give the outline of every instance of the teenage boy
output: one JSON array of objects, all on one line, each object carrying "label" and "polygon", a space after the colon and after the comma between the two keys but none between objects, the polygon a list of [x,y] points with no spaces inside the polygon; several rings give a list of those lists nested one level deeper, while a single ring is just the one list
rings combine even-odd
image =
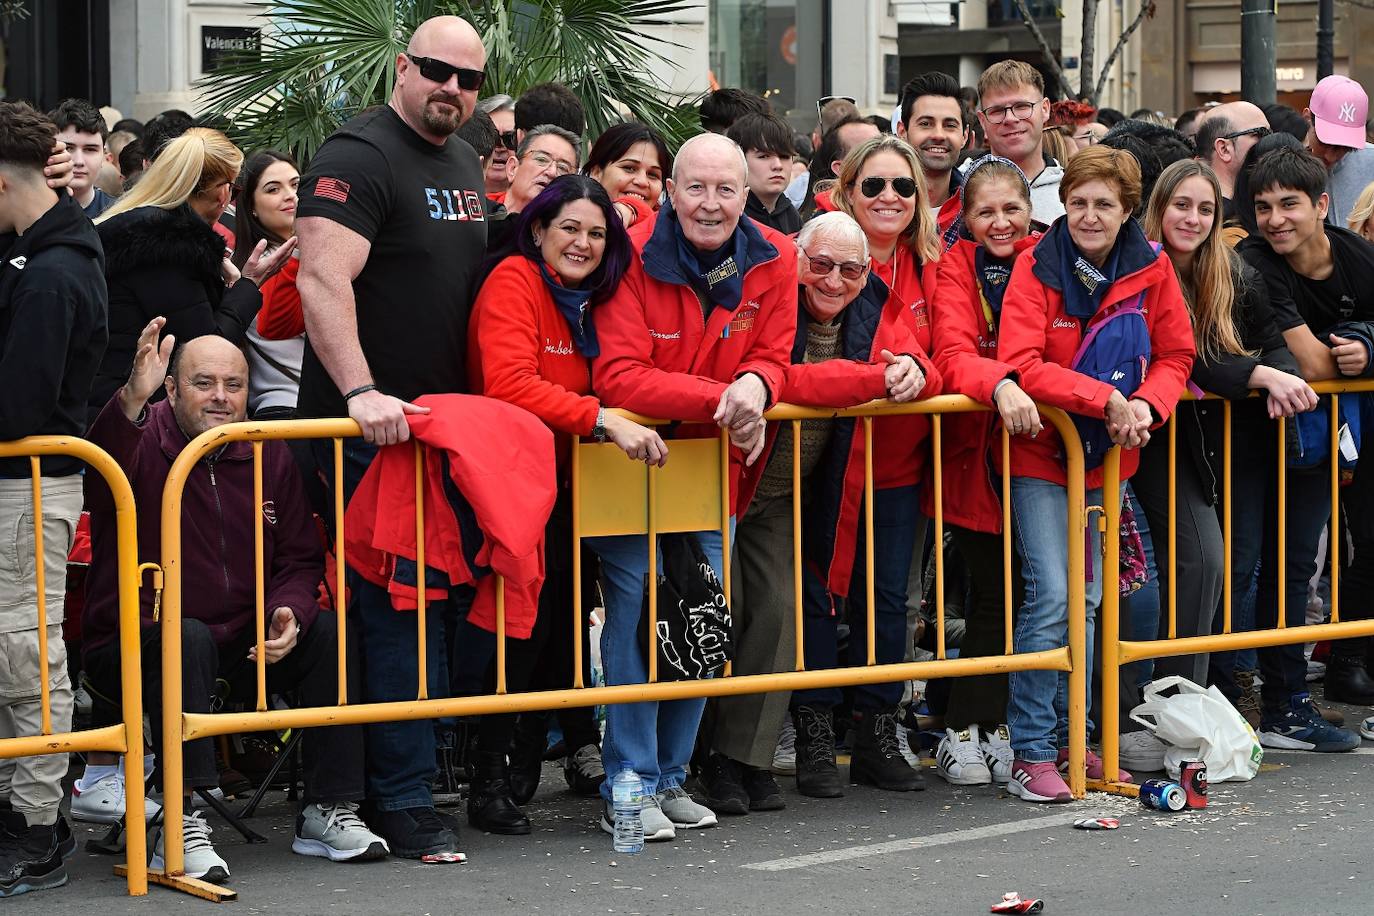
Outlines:
[{"label": "teenage boy", "polygon": [[[1263,156],[1252,173],[1255,213],[1260,236],[1247,239],[1239,250],[1266,280],[1277,324],[1307,381],[1371,376],[1370,346],[1374,338],[1374,289],[1365,279],[1374,273],[1374,247],[1350,231],[1323,223],[1328,211],[1327,172],[1321,161],[1304,150],[1280,149]],[[1260,630],[1276,626],[1278,590],[1277,547],[1279,537],[1286,537],[1286,625],[1304,624],[1307,584],[1316,571],[1318,543],[1330,515],[1328,465],[1306,469],[1288,468],[1285,530],[1279,530],[1276,511],[1265,511],[1256,617]],[[1310,699],[1306,685],[1306,662],[1300,645],[1294,644],[1259,650],[1263,678],[1260,738],[1264,746],[1324,752],[1347,751],[1360,745],[1359,734],[1327,724]],[[1364,466],[1343,501],[1358,555],[1369,565],[1374,558],[1374,514],[1364,508],[1374,495],[1373,463]],[[1374,702],[1374,691],[1358,657],[1351,659],[1349,641],[1334,646],[1325,689],[1329,700],[1342,691],[1365,691],[1360,702]],[[1342,608],[1347,619],[1357,613],[1373,579],[1367,570],[1351,569],[1356,581],[1342,576]],[[1276,494],[1276,481],[1268,480],[1253,492]],[[1353,645],[1356,653],[1362,651],[1362,640]]]},{"label": "teenage boy", "polygon": [[73,172],[69,187],[76,200],[88,217],[95,220],[116,200],[97,187],[95,182],[106,159],[106,141],[108,130],[102,114],[89,102],[83,99],[70,98],[63,101],[47,116],[57,127],[57,138],[72,157]]},{"label": "teenage boy", "polygon": [[736,120],[726,132],[726,136],[735,141],[745,153],[748,170],[748,195],[745,208],[745,215],[782,233],[791,235],[800,232],[802,222],[799,212],[784,193],[791,179],[791,161],[794,150],[791,127],[777,115],[751,113]]},{"label": "teenage boy", "polygon": [[1062,164],[1045,157],[1042,152],[1043,131],[1050,112],[1050,102],[1045,95],[1043,78],[1035,68],[1021,60],[1002,60],[988,67],[979,78],[978,89],[980,100],[979,120],[983,127],[990,152],[1010,160],[1023,172],[1031,186],[1032,219],[1047,226],[1065,212],[1059,196],[1059,184],[1063,174]]},{"label": "teenage boy", "polygon": [[[85,431],[85,403],[107,339],[103,251],[94,227],[69,194],[49,188],[43,175],[56,131],[55,124],[26,105],[0,101],[0,441],[41,434],[80,437]],[[0,522],[12,537],[0,561],[0,709],[0,738],[39,735],[42,725],[38,616],[33,508],[28,459],[0,460]],[[0,898],[58,886],[68,881],[63,859],[76,851],[70,828],[59,811],[68,755],[56,753],[0,760]],[[73,699],[62,633],[66,563],[82,504],[82,462],[53,456],[42,460],[41,473],[49,701],[52,732],[70,731]]]},{"label": "teenage boy", "polygon": [[947,250],[957,238],[956,222],[962,209],[960,189],[963,176],[954,168],[970,137],[969,118],[961,100],[959,83],[947,73],[931,71],[913,78],[903,89],[897,135],[907,140],[915,150],[922,169],[928,196]]}]

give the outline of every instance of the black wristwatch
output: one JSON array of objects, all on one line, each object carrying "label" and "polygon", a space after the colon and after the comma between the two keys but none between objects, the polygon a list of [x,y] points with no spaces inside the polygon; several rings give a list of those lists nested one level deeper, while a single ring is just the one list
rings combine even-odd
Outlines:
[{"label": "black wristwatch", "polygon": [[592,432],[592,437],[599,442],[605,442],[607,439],[607,431],[605,425],[605,407],[598,408]]}]

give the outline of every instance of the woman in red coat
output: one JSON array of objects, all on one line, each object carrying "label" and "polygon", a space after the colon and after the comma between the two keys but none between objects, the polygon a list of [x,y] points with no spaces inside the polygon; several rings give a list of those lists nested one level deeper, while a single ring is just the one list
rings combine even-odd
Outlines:
[{"label": "woman in red coat", "polygon": [[[1123,482],[1137,467],[1140,447],[1171,414],[1187,380],[1195,351],[1190,320],[1172,264],[1131,217],[1141,198],[1140,166],[1131,154],[1101,145],[1078,152],[1065,171],[1059,190],[1067,211],[1035,246],[1017,259],[1004,300],[998,356],[1019,372],[1022,386],[1033,399],[1075,414],[1088,456],[1087,505],[1103,505],[1101,455],[1089,443],[1122,445],[1121,471]],[[1012,440],[1012,512],[1026,593],[1015,624],[1014,645],[1019,654],[1066,645],[1068,616],[1066,472],[1059,435],[1048,426],[1037,435]],[[1059,769],[1067,765],[1067,674],[1044,671],[1012,673],[1008,721],[1014,758],[1009,793],[1037,803],[1071,800]],[[1108,372],[1112,383],[1073,369],[1086,332],[1117,313],[1113,330],[1145,329],[1122,337],[1135,350],[1120,367],[1149,361],[1142,381],[1129,371]],[[1086,592],[1088,645],[1092,644],[1095,614],[1102,595],[1101,538],[1090,524]],[[1086,760],[1089,778],[1102,778],[1102,761],[1090,751]],[[1107,497],[1120,502],[1120,491]]]},{"label": "woman in red coat", "polygon": [[[964,179],[962,194],[962,234],[938,263],[933,352],[949,392],[963,394],[995,409],[997,414],[970,413],[945,416],[943,444],[944,514],[955,545],[969,572],[970,594],[965,609],[966,630],[958,648],[961,657],[1000,655],[1005,648],[1002,509],[1000,477],[990,473],[990,456],[1001,447],[998,423],[1011,435],[1035,436],[1043,427],[1034,403],[1018,384],[1016,370],[998,357],[998,331],[1007,284],[1017,255],[1035,245],[1040,236],[1031,232],[1031,192],[1025,176],[1012,161],[991,155],[977,161]],[[936,751],[937,773],[955,785],[1005,784],[1010,776],[1012,757],[1007,721],[1007,676],[998,674],[953,679],[945,715],[946,729]]]},{"label": "woman in red coat", "polygon": [[[472,391],[515,404],[538,416],[554,431],[561,488],[545,537],[545,577],[535,629],[529,640],[508,640],[507,679],[511,692],[538,686],[571,686],[571,526],[567,472],[573,435],[613,442],[632,459],[663,465],[668,449],[657,432],[605,411],[591,391],[590,360],[599,353],[595,320],[598,305],[615,292],[631,257],[630,241],[602,185],[582,175],[566,175],[555,180],[523,210],[510,247],[484,280],[471,314],[468,361]],[[476,771],[468,801],[468,821],[483,830],[506,834],[529,834],[531,825],[515,801],[528,801],[534,786],[511,788],[505,761],[515,722],[515,715],[482,716],[478,739]],[[562,721],[573,764],[568,783],[584,792],[596,793],[601,775],[599,740],[594,721],[585,714]],[[455,676],[463,679],[466,693],[489,693],[493,635],[465,623],[455,639]],[[552,675],[535,686],[536,673]],[[536,753],[535,786],[542,755]]]}]

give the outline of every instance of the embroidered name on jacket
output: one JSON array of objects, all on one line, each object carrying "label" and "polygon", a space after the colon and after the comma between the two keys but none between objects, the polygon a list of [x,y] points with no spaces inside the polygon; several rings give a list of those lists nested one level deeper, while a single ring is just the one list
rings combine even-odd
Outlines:
[{"label": "embroidered name on jacket", "polygon": [[651,328],[649,331],[651,338],[663,340],[676,340],[681,339],[681,331],[667,332],[659,331]]},{"label": "embroidered name on jacket", "polygon": [[728,324],[728,334],[734,334],[751,330],[760,309],[756,301],[752,300],[737,311],[734,317]]},{"label": "embroidered name on jacket", "polygon": [[1051,328],[1061,329],[1078,330],[1078,325],[1076,321],[1060,317],[1056,317],[1052,322]]},{"label": "embroidered name on jacket", "polygon": [[544,352],[553,355],[570,355],[574,353],[574,349],[571,343],[560,339],[556,343],[547,338],[545,340]]}]

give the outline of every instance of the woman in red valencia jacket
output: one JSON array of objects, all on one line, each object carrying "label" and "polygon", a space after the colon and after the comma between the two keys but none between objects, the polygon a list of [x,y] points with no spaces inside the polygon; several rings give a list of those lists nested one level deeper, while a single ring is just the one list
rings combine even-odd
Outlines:
[{"label": "woman in red valencia jacket", "polygon": [[[568,175],[556,179],[524,209],[508,250],[496,254],[473,307],[470,322],[468,364],[472,391],[517,405],[537,416],[554,431],[561,489],[545,534],[545,579],[534,631],[529,640],[507,640],[507,680],[511,691],[530,689],[535,680],[548,687],[571,687],[573,638],[569,611],[572,605],[570,496],[567,477],[572,436],[610,440],[633,459],[663,465],[668,449],[655,431],[605,411],[591,392],[590,360],[599,354],[596,317],[604,300],[615,293],[632,255],[630,242],[602,185],[582,175]],[[506,755],[517,719],[515,714],[483,716],[479,727],[476,772],[468,802],[468,820],[479,829],[502,834],[529,834],[531,824],[516,802],[529,800],[524,790],[514,794],[506,773]],[[484,693],[490,689],[488,669],[496,648],[491,633],[464,622],[455,644],[455,676],[462,679],[464,693]],[[572,756],[591,770],[600,769],[600,737],[589,710],[578,710],[561,719]],[[599,785],[594,781],[582,790],[595,792]]]},{"label": "woman in red valencia jacket", "polygon": [[[946,391],[963,394],[995,409],[996,413],[958,413],[943,418],[943,511],[955,545],[969,572],[969,599],[965,606],[966,629],[959,646],[960,658],[1001,655],[1005,648],[1002,508],[1000,480],[990,474],[990,456],[1000,445],[998,422],[1011,435],[1038,435],[1042,425],[1033,401],[1020,387],[1015,369],[998,358],[998,332],[1004,297],[1016,255],[1034,246],[1041,236],[1031,232],[1030,186],[1022,172],[1009,160],[989,155],[973,164],[962,186],[961,236],[938,262],[934,336],[936,361],[944,377]],[[1005,784],[1010,776],[1012,758],[1007,719],[1007,675],[987,675],[953,679],[945,715],[945,733],[936,750],[937,774],[956,785]],[[927,489],[925,512],[934,511]]]},{"label": "woman in red valencia jacket", "polygon": [[[1022,387],[1035,400],[1086,417],[1104,420],[1112,442],[1125,448],[1120,461],[1123,481],[1136,470],[1139,448],[1172,412],[1189,376],[1194,350],[1191,322],[1169,257],[1150,243],[1131,214],[1141,198],[1140,167],[1131,154],[1100,145],[1078,152],[1064,173],[1059,192],[1067,210],[1033,249],[1018,257],[1004,301],[998,355],[1020,373]],[[1059,436],[1048,426],[1035,437],[1017,437],[1011,445],[1012,513],[1027,591],[1016,621],[1014,644],[1018,654],[1064,646],[1067,636],[1066,474]],[[1058,768],[1067,762],[1067,675],[1037,670],[1010,675],[1009,725],[1014,758],[1009,793],[1034,802],[1069,801],[1071,796]],[[1071,369],[1085,332],[1110,311],[1138,300],[1149,335],[1149,369],[1139,386],[1127,394],[1113,385]],[[1104,577],[1115,579],[1115,572],[1100,569],[1100,536],[1090,524],[1087,576],[1087,639],[1091,642]],[[1087,505],[1103,504],[1101,466],[1087,473]],[[1101,760],[1089,750],[1087,765],[1089,778],[1103,778]],[[1109,496],[1120,503],[1121,492]]]}]

